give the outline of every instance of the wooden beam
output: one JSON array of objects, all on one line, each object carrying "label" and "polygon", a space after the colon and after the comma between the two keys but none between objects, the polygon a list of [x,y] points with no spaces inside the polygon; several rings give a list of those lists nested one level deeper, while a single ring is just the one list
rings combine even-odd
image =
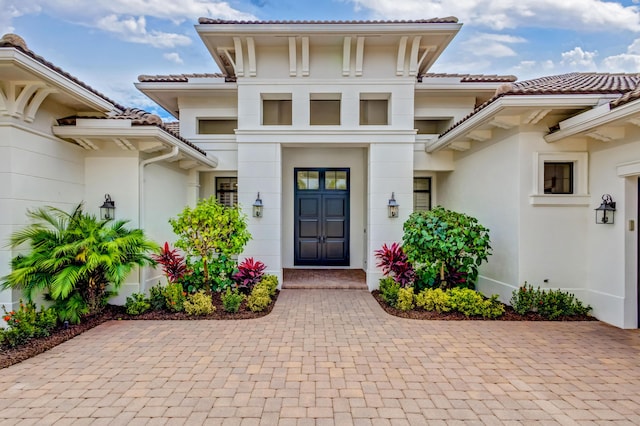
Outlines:
[{"label": "wooden beam", "polygon": [[297,74],[297,52],[296,37],[288,37],[289,47],[289,75],[294,78]]},{"label": "wooden beam", "polygon": [[492,131],[490,130],[473,130],[466,135],[467,138],[477,141],[482,142],[491,139],[492,135]]},{"label": "wooden beam", "polygon": [[415,36],[412,41],[411,52],[410,56],[409,69],[409,76],[413,76],[417,75],[418,67],[418,55],[420,44],[421,36]]}]

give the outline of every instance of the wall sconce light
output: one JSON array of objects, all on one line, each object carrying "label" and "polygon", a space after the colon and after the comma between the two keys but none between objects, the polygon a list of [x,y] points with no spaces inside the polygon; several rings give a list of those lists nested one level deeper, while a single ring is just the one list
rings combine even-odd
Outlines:
[{"label": "wall sconce light", "polygon": [[253,204],[253,217],[255,217],[259,218],[263,216],[263,203],[260,197],[260,193],[258,191],[257,197],[254,203]]},{"label": "wall sconce light", "polygon": [[396,202],[394,193],[393,191],[390,200],[389,198],[388,205],[388,217],[391,218],[397,218],[399,214],[399,204]]},{"label": "wall sconce light", "polygon": [[616,209],[616,202],[614,202],[609,194],[604,194],[602,197],[602,202],[600,206],[595,209],[596,220],[596,224],[614,224],[614,217]]},{"label": "wall sconce light", "polygon": [[103,203],[100,207],[100,216],[102,220],[111,220],[115,218],[115,202],[111,198],[110,194],[105,194],[105,199]]}]

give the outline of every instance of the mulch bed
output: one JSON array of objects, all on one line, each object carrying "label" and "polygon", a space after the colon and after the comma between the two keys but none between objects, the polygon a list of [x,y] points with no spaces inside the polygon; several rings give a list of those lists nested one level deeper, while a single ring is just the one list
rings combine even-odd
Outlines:
[{"label": "mulch bed", "polygon": [[69,325],[67,329],[61,326],[53,331],[50,336],[32,339],[20,346],[15,348],[0,347],[0,369],[13,365],[44,352],[82,333],[110,320],[238,320],[259,318],[267,315],[272,311],[279,294],[279,290],[272,298],[272,302],[263,312],[253,312],[247,308],[245,300],[242,304],[238,313],[228,313],[224,311],[220,298],[215,293],[212,302],[216,309],[212,314],[201,316],[190,316],[182,312],[154,311],[135,316],[127,314],[123,306],[108,305],[100,314],[83,318],[82,322],[77,325]]},{"label": "mulch bed", "polygon": [[[402,311],[388,305],[383,299],[379,290],[375,290],[371,293],[381,306],[388,314],[403,318],[423,320],[450,320],[455,321],[470,320],[493,321],[550,321],[539,314],[531,312],[524,315],[516,313],[511,306],[505,305],[505,312],[502,316],[495,319],[487,319],[480,316],[472,316],[468,317],[459,312],[446,312],[440,313],[433,311],[425,311],[421,309],[416,309],[408,311]],[[597,319],[588,315],[577,315],[573,316],[564,316],[552,321],[597,321]]]}]

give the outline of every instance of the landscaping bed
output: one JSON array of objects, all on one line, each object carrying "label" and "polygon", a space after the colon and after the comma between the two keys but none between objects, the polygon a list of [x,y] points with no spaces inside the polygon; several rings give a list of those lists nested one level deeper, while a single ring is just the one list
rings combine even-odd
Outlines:
[{"label": "landscaping bed", "polygon": [[107,321],[116,320],[237,320],[254,319],[268,315],[272,311],[279,294],[279,290],[272,298],[272,302],[262,312],[254,312],[249,309],[244,301],[237,313],[229,313],[224,311],[219,292],[213,295],[212,301],[215,311],[207,315],[188,315],[184,312],[154,311],[149,311],[139,315],[131,315],[126,313],[124,306],[109,305],[99,314],[84,318],[80,324],[70,325],[66,328],[60,326],[53,330],[49,336],[30,339],[20,346],[13,348],[0,346],[0,369],[5,368],[18,363],[42,353],[66,341]]},{"label": "landscaping bed", "polygon": [[[401,310],[388,305],[384,300],[379,290],[375,290],[371,293],[375,299],[386,312],[391,315],[403,318],[422,320],[448,320],[457,321],[466,320],[505,321],[551,321],[536,312],[529,312],[522,314],[516,313],[511,306],[504,305],[504,314],[494,319],[491,319],[480,316],[467,316],[459,312],[446,312],[428,311],[418,308],[406,311]],[[561,316],[553,321],[597,321],[597,319],[589,315],[583,314],[578,315]]]}]

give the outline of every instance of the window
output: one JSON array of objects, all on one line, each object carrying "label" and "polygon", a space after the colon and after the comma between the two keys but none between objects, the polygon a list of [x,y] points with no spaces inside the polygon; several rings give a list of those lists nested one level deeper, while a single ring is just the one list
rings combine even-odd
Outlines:
[{"label": "window", "polygon": [[414,177],[413,184],[413,211],[426,211],[431,209],[431,177]]},{"label": "window", "polygon": [[315,190],[319,189],[319,181],[320,183],[319,175],[319,171],[297,171],[296,176],[298,190]]},{"label": "window", "polygon": [[262,125],[292,125],[292,105],[291,94],[262,94]]},{"label": "window", "polygon": [[530,204],[541,206],[588,206],[592,202],[588,193],[588,153],[584,152],[534,152],[533,171],[532,175],[533,191],[529,198]]},{"label": "window", "polygon": [[389,101],[389,94],[361,94],[360,101],[360,125],[388,125],[389,123],[388,115]]},{"label": "window", "polygon": [[330,190],[347,190],[347,171],[325,171],[325,189]]},{"label": "window", "polygon": [[234,207],[237,203],[237,177],[216,177],[216,197],[219,203],[229,207]]},{"label": "window", "polygon": [[310,105],[310,125],[340,125],[341,105],[340,94],[330,94],[311,94]]},{"label": "window", "polygon": [[197,119],[197,134],[234,134],[238,126],[237,120],[225,119]]},{"label": "window", "polygon": [[544,194],[573,194],[573,162],[544,162]]}]

